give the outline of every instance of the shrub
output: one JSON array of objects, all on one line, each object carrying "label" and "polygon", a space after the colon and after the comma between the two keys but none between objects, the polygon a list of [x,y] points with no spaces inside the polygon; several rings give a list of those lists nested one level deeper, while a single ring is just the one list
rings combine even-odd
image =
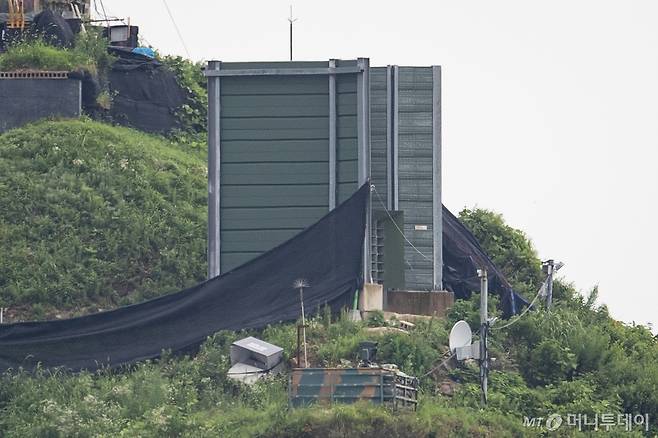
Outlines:
[{"label": "shrub", "polygon": [[515,289],[523,295],[533,298],[541,284],[542,280],[541,263],[531,242],[523,232],[507,225],[501,215],[485,209],[464,209],[459,214],[459,219],[474,235],[492,260],[502,271]]}]

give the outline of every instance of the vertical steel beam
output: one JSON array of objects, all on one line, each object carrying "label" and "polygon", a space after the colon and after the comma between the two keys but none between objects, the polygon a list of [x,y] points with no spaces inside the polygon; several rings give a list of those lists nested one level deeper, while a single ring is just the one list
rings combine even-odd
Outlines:
[{"label": "vertical steel beam", "polygon": [[397,211],[399,208],[399,66],[393,66],[393,104],[392,113],[393,123],[392,131],[393,165],[393,209]]},{"label": "vertical steel beam", "polygon": [[443,255],[442,248],[443,244],[442,233],[442,175],[441,168],[442,164],[441,135],[441,70],[440,66],[432,66],[433,76],[433,109],[432,113],[433,127],[433,133],[432,137],[433,147],[433,223],[432,227],[433,233],[433,286],[435,290],[443,290],[443,285],[442,277],[443,269]]},{"label": "vertical steel beam", "polygon": [[393,207],[393,124],[393,99],[392,95],[393,89],[393,69],[390,65],[386,67],[386,158],[387,198],[387,209],[392,211]]},{"label": "vertical steel beam", "polygon": [[337,154],[337,118],[336,95],[336,75],[330,72],[336,67],[336,60],[332,59],[329,62],[329,125],[329,211],[333,210],[336,206],[336,184],[337,170],[336,166]]},{"label": "vertical steel beam", "polygon": [[480,294],[481,294],[480,301],[480,368],[481,392],[481,401],[483,405],[487,404],[488,379],[489,369],[488,346],[488,331],[489,327],[488,314],[488,278],[486,269],[481,269],[477,271],[481,281]]},{"label": "vertical steel beam", "polygon": [[[358,158],[358,183],[359,187],[369,181],[370,177],[370,123],[369,108],[370,104],[369,95],[370,86],[369,81],[369,59],[365,58],[358,58],[357,62],[359,67],[362,71],[357,75],[357,105],[358,145],[359,149]],[[369,196],[368,206],[366,216],[366,226],[363,253],[363,268],[364,282],[372,282],[372,269],[370,253],[371,239],[371,196]]]},{"label": "vertical steel beam", "polygon": [[[208,76],[208,180],[208,278],[213,278],[219,275],[221,270],[220,259],[220,162],[221,144],[220,125],[221,103],[220,99],[221,93],[221,78],[217,76]],[[207,70],[221,70],[221,61],[209,61]]]}]

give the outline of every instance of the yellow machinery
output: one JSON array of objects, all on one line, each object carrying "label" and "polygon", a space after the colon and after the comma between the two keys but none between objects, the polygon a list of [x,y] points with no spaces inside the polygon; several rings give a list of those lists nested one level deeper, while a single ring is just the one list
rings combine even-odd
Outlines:
[{"label": "yellow machinery", "polygon": [[24,29],[26,25],[25,13],[24,4],[24,0],[8,0],[8,9],[9,11],[7,24],[7,28],[12,29]]}]

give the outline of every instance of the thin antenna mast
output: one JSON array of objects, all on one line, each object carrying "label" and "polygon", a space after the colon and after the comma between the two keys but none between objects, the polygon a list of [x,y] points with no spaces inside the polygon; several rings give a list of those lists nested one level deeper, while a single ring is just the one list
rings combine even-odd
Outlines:
[{"label": "thin antenna mast", "polygon": [[290,61],[294,60],[293,59],[293,23],[298,20],[297,18],[293,18],[293,9],[291,4],[290,7],[290,14],[288,19],[289,23],[289,30],[290,42],[289,40],[290,48]]},{"label": "thin antenna mast", "polygon": [[481,281],[480,292],[481,297],[480,308],[480,358],[480,371],[481,393],[481,401],[483,406],[487,405],[488,398],[487,394],[488,388],[489,360],[488,353],[488,333],[489,329],[488,310],[488,277],[486,269],[481,269],[477,271]]}]

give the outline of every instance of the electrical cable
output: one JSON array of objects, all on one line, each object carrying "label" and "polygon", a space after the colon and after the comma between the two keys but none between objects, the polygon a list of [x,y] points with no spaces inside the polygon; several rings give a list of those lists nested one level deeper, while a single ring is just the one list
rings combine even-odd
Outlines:
[{"label": "electrical cable", "polygon": [[98,7],[97,0],[93,0],[93,5],[96,13],[99,18],[102,15],[99,10]]},{"label": "electrical cable", "polygon": [[428,376],[428,375],[442,367],[444,365],[453,358],[456,354],[457,353],[452,353],[452,354],[438,365],[434,367],[429,371],[421,376],[419,377],[422,378]]},{"label": "electrical cable", "polygon": [[183,38],[180,30],[168,5],[166,0],[162,0],[165,7],[170,18],[177,33],[181,43],[187,55],[190,60],[192,58]]},{"label": "electrical cable", "polygon": [[420,255],[424,258],[429,261],[433,261],[433,259],[429,257],[424,254],[414,246],[412,242],[406,237],[404,233],[400,228],[395,220],[389,212],[376,188],[374,184],[370,186],[375,193],[382,207],[388,216],[391,220],[395,227],[407,243]]},{"label": "electrical cable", "polygon": [[543,291],[544,291],[548,281],[548,276],[540,288],[537,294],[530,304],[526,307],[522,313],[518,315],[515,319],[504,325],[497,327],[492,325],[491,330],[500,330],[508,327],[514,324],[524,316],[533,306],[537,299],[541,296]]},{"label": "electrical cable", "polygon": [[103,12],[103,15],[106,21],[107,26],[108,28],[110,27],[110,23],[107,15],[106,10],[104,6],[103,0],[100,0],[101,8]]}]

